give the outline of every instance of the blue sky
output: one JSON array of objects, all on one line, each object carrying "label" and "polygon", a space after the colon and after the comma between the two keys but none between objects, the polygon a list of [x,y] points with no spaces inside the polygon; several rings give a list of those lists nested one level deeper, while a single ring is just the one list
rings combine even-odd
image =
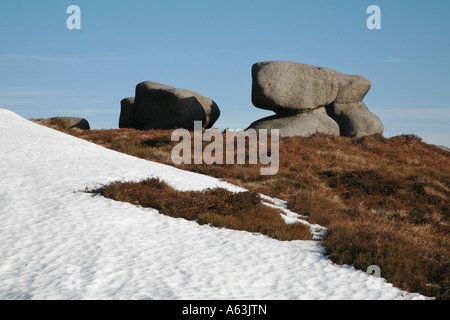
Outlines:
[{"label": "blue sky", "polygon": [[[37,1],[3,0],[0,9],[0,107],[9,109],[26,118],[45,118],[55,116],[84,116],[94,128],[118,128],[121,98],[133,96],[136,83],[148,80],[195,91],[211,98],[219,105],[222,115],[214,126],[220,128],[245,128],[253,121],[273,113],[255,108],[251,102],[251,67],[255,62],[269,60],[286,60],[332,68],[343,73],[364,75],[374,83],[365,100],[367,106],[383,120],[386,137],[402,134],[416,134],[427,142],[450,146],[450,102],[447,97],[450,86],[450,16],[450,1],[432,0],[428,1],[326,0],[289,1],[245,0],[136,1],[72,0]],[[381,8],[381,30],[370,30],[366,27],[367,7],[374,4]],[[73,3],[81,8],[81,30],[68,30],[66,8]]]}]

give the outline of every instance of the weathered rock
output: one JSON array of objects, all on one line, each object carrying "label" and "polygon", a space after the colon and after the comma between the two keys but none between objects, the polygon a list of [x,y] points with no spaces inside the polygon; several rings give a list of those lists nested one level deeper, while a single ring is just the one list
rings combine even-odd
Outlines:
[{"label": "weathered rock", "polygon": [[134,104],[135,98],[133,97],[128,97],[130,98],[126,98],[121,101],[121,111],[119,121],[119,128],[138,128],[141,126],[134,118]]},{"label": "weathered rock", "polygon": [[268,129],[266,130],[274,129],[280,129],[280,136],[286,137],[287,136],[310,136],[316,133],[321,133],[333,135],[339,135],[340,130],[338,124],[328,116],[324,107],[294,115],[277,115],[264,118],[254,122],[246,129]]},{"label": "weathered rock", "polygon": [[362,76],[358,75],[350,75],[344,74],[328,68],[321,69],[331,74],[334,79],[337,83],[338,87],[337,95],[334,101],[336,103],[346,103],[361,102],[364,98],[370,89],[372,84],[370,80]]},{"label": "weathered rock", "polygon": [[76,128],[86,130],[90,130],[90,126],[88,121],[87,120],[83,118],[69,117],[63,117],[63,118],[66,123],[66,127],[67,125],[68,129]]},{"label": "weathered rock", "polygon": [[271,110],[279,114],[293,114],[327,105],[334,101],[337,95],[338,89],[338,83],[333,73],[327,71],[322,68],[309,65],[286,61],[270,61],[255,63],[252,68],[252,103],[257,107],[263,109]]},{"label": "weathered rock", "polygon": [[220,111],[216,103],[211,99],[191,91],[172,87],[154,82],[147,81],[138,84],[136,88],[136,93],[134,107],[134,120],[143,124],[142,129],[165,129],[184,128],[190,130],[194,130],[194,121],[202,121],[203,127],[207,129],[211,128],[220,115]]},{"label": "weathered rock", "polygon": [[382,134],[384,130],[384,127],[379,117],[372,113],[363,102],[359,102],[355,103],[344,104],[334,103],[326,107],[328,115],[338,123],[340,130],[340,135],[350,137],[359,137],[376,134]]}]

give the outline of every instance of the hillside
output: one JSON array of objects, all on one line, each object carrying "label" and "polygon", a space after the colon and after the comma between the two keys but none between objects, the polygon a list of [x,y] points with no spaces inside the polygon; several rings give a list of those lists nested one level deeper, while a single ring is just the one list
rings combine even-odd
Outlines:
[{"label": "hillside", "polygon": [[[334,263],[351,265],[364,271],[373,264],[380,267],[383,277],[403,289],[445,299],[449,299],[450,250],[449,219],[450,175],[450,153],[442,148],[424,143],[418,136],[404,135],[387,139],[379,135],[356,139],[318,134],[308,138],[282,138],[280,142],[280,168],[275,176],[260,176],[260,165],[178,165],[179,168],[219,178],[247,189],[287,201],[289,210],[308,217],[308,222],[326,227],[329,231],[321,243]],[[150,131],[140,131],[131,129],[112,130],[77,131],[72,134],[109,148],[145,159],[173,165],[170,155],[172,149],[177,143],[171,141],[171,131],[156,130]]]},{"label": "hillside", "polygon": [[[166,216],[154,209],[111,200],[84,192],[86,188],[94,189],[113,181],[138,181],[148,178],[158,178],[180,192],[200,191],[218,187],[234,192],[241,192],[245,189],[215,178],[119,153],[30,122],[7,110],[0,109],[0,215],[2,222],[0,226],[0,298],[5,299],[335,299],[425,299],[422,295],[410,294],[382,281],[373,286],[373,277],[352,267],[335,265],[325,254],[320,241],[281,241],[256,233],[216,228]],[[116,130],[115,135],[125,142],[123,134],[144,134],[139,132]],[[110,142],[114,140],[112,131],[104,131]],[[281,213],[283,209],[279,201],[271,199],[276,205]],[[128,145],[139,144],[138,140],[130,139]],[[152,150],[161,157],[164,151]],[[315,219],[311,214],[307,221],[311,222]]]}]

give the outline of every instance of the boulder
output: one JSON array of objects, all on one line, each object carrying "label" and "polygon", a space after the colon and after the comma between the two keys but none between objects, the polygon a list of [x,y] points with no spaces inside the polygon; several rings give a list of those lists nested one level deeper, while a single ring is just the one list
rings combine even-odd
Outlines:
[{"label": "boulder", "polygon": [[364,102],[358,102],[345,104],[334,103],[326,107],[328,115],[338,123],[340,130],[340,135],[350,137],[359,137],[376,134],[383,134],[384,127],[379,117],[369,111]]},{"label": "boulder", "polygon": [[263,109],[271,110],[278,114],[293,114],[304,110],[313,109],[327,105],[333,102],[344,103],[361,102],[371,87],[371,81],[363,76],[357,75],[347,75],[328,68],[319,67],[298,63],[286,61],[268,61],[254,64],[252,68],[252,102],[257,107]]},{"label": "boulder", "polygon": [[119,128],[138,128],[142,125],[135,121],[134,116],[134,102],[135,98],[133,97],[128,97],[130,98],[126,98],[121,101],[121,111],[119,121]]},{"label": "boulder", "polygon": [[316,133],[321,133],[333,135],[339,135],[340,130],[338,124],[333,119],[328,116],[324,107],[294,115],[277,115],[264,118],[254,122],[245,130],[252,129],[258,130],[261,129],[279,129],[280,136],[284,137],[289,136],[310,136]]},{"label": "boulder", "polygon": [[136,94],[134,104],[134,120],[142,125],[141,129],[165,129],[184,128],[190,130],[194,130],[194,121],[201,121],[205,129],[211,128],[220,115],[220,111],[216,103],[211,99],[194,92],[184,89],[180,89],[150,81],[146,81],[138,84],[136,88]]},{"label": "boulder", "polygon": [[327,105],[334,101],[337,95],[338,89],[338,83],[333,74],[321,68],[305,64],[286,61],[269,61],[254,64],[252,68],[252,103],[257,107],[263,109],[271,110],[278,114],[293,114]]}]

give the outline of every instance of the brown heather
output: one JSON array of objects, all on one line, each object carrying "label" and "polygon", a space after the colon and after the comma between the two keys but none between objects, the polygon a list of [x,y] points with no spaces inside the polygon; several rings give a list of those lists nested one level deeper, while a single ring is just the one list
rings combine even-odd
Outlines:
[{"label": "brown heather", "polygon": [[65,130],[66,126],[66,123],[62,117],[52,117],[54,118],[44,119],[30,119],[30,121],[35,122],[35,123],[49,127],[53,129],[62,131]]},{"label": "brown heather", "polygon": [[[280,170],[275,176],[260,176],[260,165],[181,165],[176,167],[220,178],[252,191],[287,200],[291,211],[308,216],[308,221],[327,227],[329,232],[321,242],[334,263],[351,265],[365,271],[370,264],[380,266],[382,277],[401,289],[443,299],[450,299],[450,240],[449,209],[450,187],[450,153],[436,146],[427,144],[414,135],[403,135],[387,139],[379,135],[358,138],[348,138],[318,134],[308,138],[294,137],[280,139]],[[111,149],[146,159],[172,165],[170,153],[177,142],[171,142],[171,130],[140,131],[132,129],[75,131],[69,133]],[[200,222],[252,231],[253,219],[259,220],[260,205],[255,203],[255,208],[250,206],[251,215],[233,214],[235,208],[231,205],[227,214],[204,212],[197,215]],[[177,195],[178,202],[170,205],[162,200],[149,204],[157,209],[168,205],[167,214],[176,214],[180,208],[192,208],[194,217],[199,208],[194,201],[201,201],[204,195],[188,193],[184,196]],[[208,201],[226,201],[231,196],[222,190],[217,192],[217,198]],[[304,235],[294,236],[295,232],[286,231],[290,236],[274,236],[280,239],[304,239]],[[274,223],[274,229],[281,233],[284,225]],[[265,233],[272,236],[278,232],[272,230]],[[209,198],[216,191],[210,191]]]},{"label": "brown heather", "polygon": [[161,213],[172,217],[198,221],[200,225],[207,224],[216,227],[260,233],[279,240],[311,239],[310,228],[302,224],[286,224],[279,211],[262,204],[260,196],[255,192],[250,191],[235,193],[219,188],[200,191],[181,192],[174,189],[161,180],[153,178],[137,182],[114,182],[95,190],[88,190],[88,192],[100,194],[111,199],[157,209]]}]

